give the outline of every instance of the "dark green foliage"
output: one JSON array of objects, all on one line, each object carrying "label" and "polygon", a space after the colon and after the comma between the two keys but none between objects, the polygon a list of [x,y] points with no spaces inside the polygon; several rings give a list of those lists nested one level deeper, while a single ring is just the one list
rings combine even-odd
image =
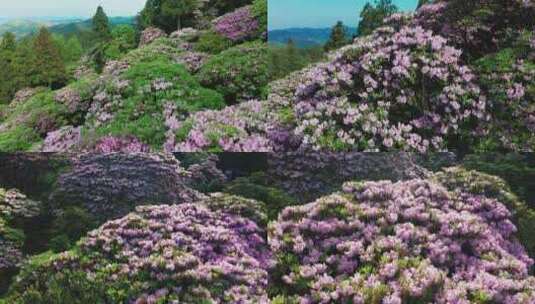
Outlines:
[{"label": "dark green foliage", "polygon": [[194,11],[198,6],[198,0],[148,0],[145,5],[144,9],[138,14],[138,23],[142,30],[143,29],[152,26],[154,26],[162,29],[168,33],[175,31],[180,28],[194,25],[195,19]]},{"label": "dark green foliage", "polygon": [[53,41],[50,33],[47,29],[43,27],[35,39],[33,46],[34,55],[32,84],[35,86],[44,86],[56,88],[63,86],[66,80],[66,75],[65,66],[59,50]]},{"label": "dark green foliage", "polygon": [[268,55],[266,43],[253,42],[236,46],[214,56],[205,63],[198,73],[197,76],[201,84],[210,88],[214,89],[223,95],[228,104],[234,103],[250,99],[261,98],[266,95],[266,88],[268,81],[267,55]]},{"label": "dark green foliage", "polygon": [[[165,128],[163,113],[163,109],[166,102],[173,102],[177,107],[177,111],[184,116],[203,109],[219,109],[224,106],[223,98],[215,91],[201,87],[195,78],[191,76],[183,66],[175,64],[169,59],[156,57],[151,61],[141,62],[132,66],[124,75],[131,83],[126,91],[121,93],[123,101],[121,105],[112,109],[115,115],[114,119],[96,130],[98,136],[115,135],[134,135],[143,142],[159,149],[165,141]],[[150,87],[155,82],[168,82],[170,86],[163,90],[145,89]]]},{"label": "dark green foliage", "polygon": [[312,63],[318,62],[324,58],[324,52],[322,47],[301,48],[297,48],[293,42],[293,40],[289,40],[285,46],[269,46],[268,50],[269,58],[268,60],[269,76],[270,81],[282,78],[290,74],[290,73],[301,69]]},{"label": "dark green foliage", "polygon": [[523,201],[527,202],[530,207],[535,209],[535,155],[529,154],[521,154],[511,153],[507,154],[495,153],[468,155],[463,161],[463,166],[470,169],[475,170],[500,177],[506,181],[514,193],[520,197]]},{"label": "dark green foliage", "polygon": [[268,7],[267,0],[254,0],[252,8],[252,12],[255,17],[257,18],[259,25],[259,34],[263,34],[266,33],[267,35],[268,13]]},{"label": "dark green foliage", "polygon": [[50,243],[50,249],[56,252],[64,251],[69,249],[83,236],[89,231],[95,228],[97,223],[88,212],[79,207],[73,206],[69,206],[63,210],[61,214],[54,220],[51,234],[53,237]]},{"label": "dark green foliage", "polygon": [[108,60],[116,60],[120,58],[120,57],[136,47],[136,33],[133,27],[126,25],[119,25],[113,29],[111,34],[112,40],[108,44],[105,50],[105,55]]},{"label": "dark green foliage", "polygon": [[108,18],[103,9],[101,6],[98,6],[97,10],[92,20],[93,26],[93,30],[96,34],[98,39],[102,41],[103,40],[108,40],[111,36],[111,32]]},{"label": "dark green foliage", "polygon": [[264,174],[260,173],[255,173],[250,176],[238,178],[229,183],[224,187],[223,192],[259,201],[265,203],[267,211],[268,217],[271,220],[276,219],[281,210],[288,206],[296,205],[297,203],[296,199],[279,189],[270,186],[270,182]]},{"label": "dark green foliage", "polygon": [[332,28],[331,35],[324,47],[325,51],[331,51],[329,50],[337,49],[349,43],[349,42],[346,38],[346,30],[342,21],[338,21],[336,25]]},{"label": "dark green foliage", "polygon": [[376,0],[375,6],[367,2],[360,15],[360,19],[357,32],[359,36],[363,36],[371,34],[376,28],[382,26],[384,18],[385,18],[397,12],[398,10],[397,6],[392,3],[392,0]]},{"label": "dark green foliage", "polygon": [[229,39],[218,34],[218,33],[211,31],[207,31],[200,36],[198,41],[195,45],[195,50],[212,54],[217,54],[231,47],[233,42]]}]

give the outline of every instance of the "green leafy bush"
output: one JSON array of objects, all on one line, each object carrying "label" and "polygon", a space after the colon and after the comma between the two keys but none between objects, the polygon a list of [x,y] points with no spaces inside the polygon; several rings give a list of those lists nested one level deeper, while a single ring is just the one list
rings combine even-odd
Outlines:
[{"label": "green leafy bush", "polygon": [[207,31],[200,36],[199,39],[195,45],[195,49],[200,52],[203,52],[213,54],[217,54],[231,47],[233,42],[229,39],[212,31]]},{"label": "green leafy bush", "polygon": [[134,136],[143,142],[159,149],[164,144],[166,131],[164,111],[167,102],[174,104],[181,115],[187,116],[193,112],[205,109],[221,109],[224,105],[223,98],[219,93],[202,87],[193,76],[191,76],[183,66],[175,64],[170,59],[157,58],[150,61],[137,63],[129,68],[122,77],[130,83],[121,93],[121,100],[113,104],[109,112],[114,118],[105,124],[97,128],[96,135],[101,136],[113,135],[118,136],[125,135]]},{"label": "green leafy bush", "polygon": [[267,33],[267,29],[268,7],[267,0],[254,0],[253,4],[252,5],[252,11],[253,15],[257,18],[259,26],[259,34],[261,35]]},{"label": "green leafy bush", "polygon": [[266,204],[268,217],[271,220],[276,219],[281,210],[288,206],[297,205],[296,199],[279,189],[269,186],[269,181],[263,173],[256,173],[247,177],[241,177],[234,180],[226,185],[223,191],[224,192],[243,197],[256,200]]},{"label": "green leafy bush", "polygon": [[198,73],[197,76],[201,84],[214,89],[223,94],[227,103],[233,103],[246,100],[265,97],[267,89],[268,77],[267,58],[268,53],[266,43],[253,42],[239,45],[214,56],[205,63]]},{"label": "green leafy bush", "polygon": [[47,133],[69,123],[70,116],[65,106],[59,103],[54,100],[54,95],[51,91],[47,91],[34,96],[27,101],[5,110],[6,116],[0,127],[0,151],[6,152],[23,151],[29,150],[41,141],[45,137]]}]

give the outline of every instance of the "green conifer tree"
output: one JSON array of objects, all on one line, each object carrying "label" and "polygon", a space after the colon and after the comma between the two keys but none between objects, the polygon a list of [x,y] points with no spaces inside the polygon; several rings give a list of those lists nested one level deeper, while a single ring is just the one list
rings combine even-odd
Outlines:
[{"label": "green conifer tree", "polygon": [[42,27],[39,32],[33,43],[33,51],[35,55],[33,66],[35,70],[32,79],[32,84],[37,85],[41,85],[50,87],[61,86],[66,81],[66,76],[65,67],[59,51],[51,36],[50,32],[44,27]]},{"label": "green conifer tree", "polygon": [[111,32],[108,18],[104,10],[101,6],[98,6],[97,10],[92,20],[93,28],[93,30],[96,34],[98,39],[102,41],[105,41],[111,38]]},{"label": "green conifer tree", "polygon": [[324,47],[325,51],[327,51],[339,48],[342,46],[346,45],[348,42],[346,31],[345,27],[342,21],[338,21],[337,23],[332,29],[330,37]]}]

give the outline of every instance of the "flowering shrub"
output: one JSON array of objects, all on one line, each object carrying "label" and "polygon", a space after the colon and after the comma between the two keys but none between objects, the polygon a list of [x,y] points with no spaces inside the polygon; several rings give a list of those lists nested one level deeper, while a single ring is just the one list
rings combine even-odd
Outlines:
[{"label": "flowering shrub", "polygon": [[439,0],[422,6],[416,13],[413,24],[423,26],[446,38],[458,47],[463,49],[466,57],[477,57],[494,52],[501,47],[507,46],[523,29],[532,29],[535,24],[533,17],[535,13],[535,7],[532,0],[499,0],[481,1]]},{"label": "flowering shrub", "polygon": [[253,100],[233,106],[229,106],[220,111],[202,111],[195,114],[188,120],[176,123],[174,131],[168,139],[166,146],[166,151],[194,152],[199,151],[260,152],[268,152],[272,150],[272,146],[270,141],[264,133],[270,124],[269,118],[270,114],[260,101]]},{"label": "flowering shrub", "polygon": [[0,290],[3,290],[7,284],[10,276],[8,273],[11,269],[17,268],[20,263],[23,259],[22,247],[24,242],[24,234],[19,230],[14,229],[8,226],[4,219],[0,218]]},{"label": "flowering shrub", "polygon": [[59,177],[54,191],[51,195],[50,202],[54,210],[59,210],[74,204],[80,205],[96,218],[104,220],[124,215],[134,209],[137,205],[154,203],[171,204],[196,201],[204,196],[188,187],[189,173],[180,167],[180,163],[173,157],[160,154],[132,153],[113,153],[109,154],[95,153],[77,155],[73,161],[72,169]]},{"label": "flowering shrub", "polygon": [[59,129],[48,133],[41,148],[41,152],[60,152],[77,150],[81,143],[81,134],[82,130],[81,127],[65,126]]},{"label": "flowering shrub", "polygon": [[41,203],[28,199],[27,196],[14,189],[6,190],[0,187],[0,218],[9,221],[17,221],[18,219],[31,218],[39,215],[41,210]]},{"label": "flowering shrub", "polygon": [[65,106],[57,103],[54,99],[53,94],[49,91],[45,91],[37,94],[26,101],[18,104],[8,110],[6,117],[0,125],[0,151],[6,152],[21,151],[26,151],[35,147],[48,133],[60,127],[69,123],[69,112]]},{"label": "flowering shrub", "polygon": [[[225,212],[208,210],[202,203],[171,206],[138,206],[137,211],[117,220],[108,222],[88,235],[75,250],[57,255],[40,262],[28,262],[10,292],[8,300],[19,303],[32,303],[32,297],[48,301],[55,299],[65,301],[80,294],[94,303],[268,303],[266,292],[268,281],[268,269],[272,263],[266,243],[262,237],[263,231],[253,221]],[[61,289],[61,293],[57,293],[54,287]]]},{"label": "flowering shrub", "polygon": [[478,127],[478,122],[487,118],[486,101],[474,81],[474,76],[470,69],[460,63],[460,51],[447,45],[445,39],[419,27],[404,27],[393,33],[391,28],[384,28],[335,53],[331,61],[312,68],[295,92],[293,111],[297,125],[295,132],[303,136],[303,143],[317,149],[340,150],[415,150],[420,152],[442,149],[449,144],[447,138],[461,138],[469,130]]},{"label": "flowering shrub", "polygon": [[266,93],[268,80],[267,71],[267,49],[265,43],[254,42],[242,44],[224,51],[219,54],[212,57],[202,66],[197,75],[201,84],[219,92],[224,96],[227,103],[235,103],[261,97]]},{"label": "flowering shrub", "polygon": [[268,220],[266,209],[268,207],[262,202],[233,195],[222,193],[216,193],[211,194],[204,202],[211,210],[223,212],[236,215],[250,220],[256,223],[260,227],[266,228]]},{"label": "flowering shrub", "polygon": [[452,167],[433,174],[432,179],[440,183],[451,191],[471,193],[471,194],[484,196],[488,198],[492,198],[504,203],[511,213],[518,229],[518,238],[530,256],[535,258],[535,237],[533,234],[535,227],[535,209],[531,209],[514,194],[505,181],[498,177],[471,170],[467,170],[461,167]]},{"label": "flowering shrub", "polygon": [[136,138],[131,136],[119,137],[108,136],[100,139],[93,150],[93,152],[98,153],[107,153],[118,152],[129,153],[150,152],[150,147],[142,143]]},{"label": "flowering shrub", "polygon": [[327,196],[307,205],[286,208],[269,230],[269,243],[278,260],[273,282],[281,284],[278,291],[288,303],[406,303],[410,302],[433,303],[469,303],[473,302],[520,303],[529,303],[535,300],[535,279],[527,274],[533,262],[514,238],[516,229],[510,220],[510,214],[505,206],[495,200],[469,194],[457,194],[446,191],[443,187],[424,180],[411,180],[397,183],[387,182],[348,183],[344,185],[344,192]]},{"label": "flowering shrub", "polygon": [[218,18],[213,21],[214,28],[217,33],[233,41],[241,41],[255,37],[259,29],[259,23],[252,11],[252,6],[246,6],[235,10],[235,11],[224,15]]},{"label": "flowering shrub", "polygon": [[[493,116],[490,127],[489,138],[480,149],[494,151],[498,147],[504,147],[509,150],[518,151],[533,150],[535,146],[535,102],[535,87],[533,83],[535,76],[535,61],[526,57],[525,49],[529,46],[521,46],[504,49],[497,53],[486,56],[475,62],[482,86],[488,94]],[[521,39],[517,44],[522,44]]]},{"label": "flowering shrub", "polygon": [[120,79],[128,82],[128,86],[122,88],[112,87],[100,93],[93,107],[89,112],[86,123],[95,127],[97,136],[136,136],[142,143],[150,145],[153,149],[160,149],[164,145],[166,129],[164,114],[164,104],[169,103],[175,107],[179,116],[186,117],[196,111],[203,109],[220,109],[224,103],[222,96],[215,91],[201,87],[194,77],[190,75],[184,67],[176,64],[169,60],[156,58],[149,61],[132,65],[126,72],[121,75]]}]

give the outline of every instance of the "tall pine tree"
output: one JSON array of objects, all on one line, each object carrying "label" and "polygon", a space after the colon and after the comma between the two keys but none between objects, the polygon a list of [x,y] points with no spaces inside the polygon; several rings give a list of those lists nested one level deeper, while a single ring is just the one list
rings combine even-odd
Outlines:
[{"label": "tall pine tree", "polygon": [[34,61],[34,73],[32,79],[32,85],[45,86],[55,88],[64,84],[66,77],[65,67],[59,51],[51,36],[50,32],[44,27],[42,27],[39,32],[33,43]]},{"label": "tall pine tree", "polygon": [[100,41],[105,41],[110,39],[111,37],[111,31],[109,25],[109,21],[107,16],[104,11],[104,9],[100,6],[98,6],[97,10],[92,20],[93,28],[93,30]]},{"label": "tall pine tree", "polygon": [[17,89],[14,82],[15,74],[13,63],[16,53],[16,42],[15,37],[11,32],[6,32],[2,37],[0,45],[0,103],[9,103]]},{"label": "tall pine tree", "polygon": [[164,0],[162,6],[162,14],[170,20],[174,20],[175,24],[175,29],[181,29],[183,24],[194,19],[194,12],[198,4],[198,0]]},{"label": "tall pine tree", "polygon": [[339,48],[347,44],[348,42],[346,31],[345,27],[342,21],[338,21],[337,23],[332,29],[330,37],[324,47],[325,51],[328,51]]},{"label": "tall pine tree", "polygon": [[397,6],[392,3],[392,0],[376,0],[375,6],[371,5],[370,3],[366,3],[360,15],[360,19],[358,27],[358,35],[363,36],[371,34],[375,29],[383,25],[383,20],[387,17],[397,12],[398,10]]}]

